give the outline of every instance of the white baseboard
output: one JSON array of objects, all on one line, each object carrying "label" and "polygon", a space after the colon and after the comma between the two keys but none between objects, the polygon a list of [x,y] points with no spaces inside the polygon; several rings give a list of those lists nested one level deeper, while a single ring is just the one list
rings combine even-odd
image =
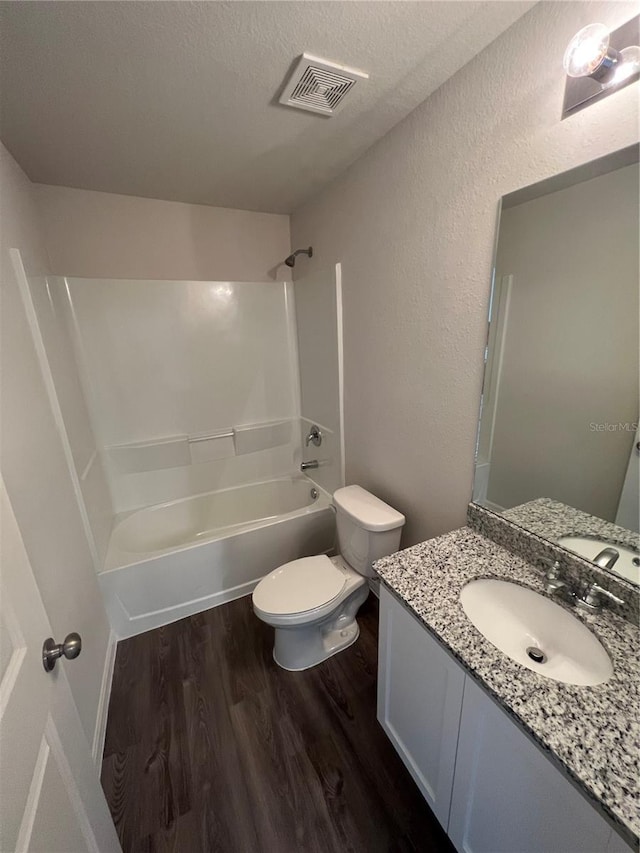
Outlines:
[{"label": "white baseboard", "polygon": [[101,685],[97,716],[92,747],[92,757],[99,771],[102,761],[106,732],[108,711],[117,646],[117,637],[112,630],[109,637]]}]

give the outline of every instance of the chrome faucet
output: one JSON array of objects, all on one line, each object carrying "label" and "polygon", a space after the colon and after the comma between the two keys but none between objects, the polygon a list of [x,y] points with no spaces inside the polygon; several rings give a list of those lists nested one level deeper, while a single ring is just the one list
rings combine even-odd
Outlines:
[{"label": "chrome faucet", "polygon": [[[572,582],[562,571],[559,561],[543,560],[549,567],[545,573],[545,592],[549,595],[553,595],[564,589],[564,597],[580,609],[593,613],[598,612],[611,601],[620,606],[625,604],[624,600],[595,582],[581,584]],[[604,549],[614,551],[615,558],[611,564],[617,560],[618,552],[613,549]],[[605,567],[601,562],[600,566]]]},{"label": "chrome faucet", "polygon": [[303,472],[309,469],[315,469],[319,467],[319,463],[318,460],[310,460],[305,462],[303,461],[300,466],[300,470]]},{"label": "chrome faucet", "polygon": [[314,424],[312,425],[308,434],[305,439],[305,446],[307,447],[311,444],[317,447],[321,445],[322,441],[322,434],[318,426]]},{"label": "chrome faucet", "polygon": [[598,566],[602,568],[611,569],[615,564],[620,556],[619,551],[611,547],[606,547],[593,558],[593,562]]}]

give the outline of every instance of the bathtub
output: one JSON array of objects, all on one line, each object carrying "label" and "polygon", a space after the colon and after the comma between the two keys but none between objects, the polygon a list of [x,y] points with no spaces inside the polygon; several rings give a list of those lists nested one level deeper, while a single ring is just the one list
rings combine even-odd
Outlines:
[{"label": "bathtub", "polygon": [[330,551],[334,542],[335,522],[329,495],[305,478],[289,477],[195,496],[141,509],[116,519],[111,535],[104,568],[98,576],[112,628],[118,638],[130,637],[250,593],[262,577],[281,564],[300,557]]}]

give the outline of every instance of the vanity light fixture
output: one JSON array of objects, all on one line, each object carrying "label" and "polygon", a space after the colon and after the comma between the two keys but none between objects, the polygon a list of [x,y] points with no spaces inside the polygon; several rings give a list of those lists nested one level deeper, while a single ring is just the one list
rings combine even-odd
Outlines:
[{"label": "vanity light fixture", "polygon": [[594,23],[579,30],[570,41],[564,55],[563,64],[567,77],[563,118],[594,101],[602,98],[640,77],[640,15],[612,32],[602,23]]},{"label": "vanity light fixture", "polygon": [[604,24],[595,23],[582,28],[571,40],[565,52],[563,63],[567,75],[571,77],[589,76],[596,80],[605,88],[615,85],[640,70],[640,46],[629,46],[620,51],[612,47],[609,30]]}]

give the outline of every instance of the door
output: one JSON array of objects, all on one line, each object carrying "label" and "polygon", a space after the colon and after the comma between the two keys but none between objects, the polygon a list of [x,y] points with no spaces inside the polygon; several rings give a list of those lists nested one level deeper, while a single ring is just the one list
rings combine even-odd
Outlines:
[{"label": "door", "polygon": [[619,501],[615,523],[630,530],[638,532],[640,523],[640,427],[636,431],[630,455],[628,466]]},{"label": "door", "polygon": [[385,588],[381,586],[380,595],[379,667],[377,716],[380,722],[441,825],[447,829],[464,683],[464,672],[418,620],[401,605]]},{"label": "door", "polygon": [[119,851],[120,847],[64,670],[74,661],[58,661],[54,670],[46,674],[42,664],[42,643],[52,633],[4,484],[0,478],[0,850],[4,853],[75,853]]},{"label": "door", "polygon": [[613,832],[605,820],[508,716],[468,675],[465,684],[448,834],[459,853],[593,853],[605,853]]},{"label": "door", "polygon": [[487,343],[485,350],[485,369],[481,400],[480,421],[482,425],[477,437],[475,477],[473,491],[473,500],[498,511],[504,509],[489,501],[488,497],[494,430],[497,413],[504,352],[513,279],[513,275],[496,276],[495,270],[489,308],[489,323]]}]

